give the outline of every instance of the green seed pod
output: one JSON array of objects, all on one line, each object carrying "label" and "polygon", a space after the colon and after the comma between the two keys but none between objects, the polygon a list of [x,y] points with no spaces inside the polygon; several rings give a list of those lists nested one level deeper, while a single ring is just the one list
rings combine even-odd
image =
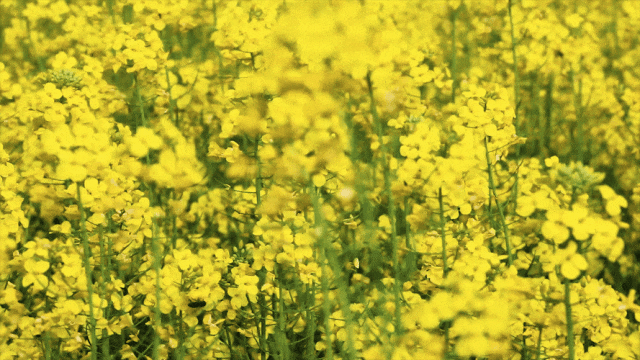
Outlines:
[{"label": "green seed pod", "polygon": [[79,89],[83,87],[82,80],[83,78],[72,69],[59,69],[55,70],[50,70],[40,75],[38,81],[41,84],[51,83],[55,84],[57,88],[61,89],[66,86],[73,87]]}]

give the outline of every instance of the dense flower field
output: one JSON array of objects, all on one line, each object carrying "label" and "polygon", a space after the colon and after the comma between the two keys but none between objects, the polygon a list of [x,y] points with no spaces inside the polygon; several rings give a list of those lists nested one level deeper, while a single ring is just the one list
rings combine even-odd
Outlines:
[{"label": "dense flower field", "polygon": [[0,359],[324,359],[365,360],[484,359],[640,359],[640,310],[636,294],[640,287],[640,2],[628,0],[335,1],[269,0],[1,0],[0,11]]}]

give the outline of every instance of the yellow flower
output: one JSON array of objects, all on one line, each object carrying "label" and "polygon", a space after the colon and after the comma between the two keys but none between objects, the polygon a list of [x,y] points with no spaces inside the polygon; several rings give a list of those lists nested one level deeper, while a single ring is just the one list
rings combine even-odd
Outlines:
[{"label": "yellow flower", "polygon": [[127,140],[129,152],[135,157],[140,158],[146,156],[149,150],[148,146],[141,141],[138,137],[133,137]]},{"label": "yellow flower", "polygon": [[547,158],[544,160],[545,164],[548,168],[552,168],[556,165],[559,164],[559,159],[557,156],[553,156],[549,158]]},{"label": "yellow flower", "polygon": [[312,176],[312,181],[315,187],[321,187],[326,183],[326,179],[324,175],[319,173]]},{"label": "yellow flower", "polygon": [[556,255],[558,259],[560,266],[560,271],[562,275],[566,278],[571,280],[575,279],[580,276],[580,273],[588,268],[588,264],[586,260],[583,255],[576,253],[577,248],[577,244],[573,241],[568,243],[566,248],[558,251]]},{"label": "yellow flower", "polygon": [[523,196],[519,198],[518,199],[518,206],[516,211],[518,215],[522,216],[523,217],[528,217],[535,212],[536,208],[534,199],[532,197],[528,196]]},{"label": "yellow flower", "polygon": [[583,18],[579,15],[575,13],[567,17],[565,20],[568,26],[572,28],[576,28],[579,27],[583,20]]},{"label": "yellow flower", "polygon": [[61,180],[71,179],[74,182],[80,182],[84,180],[87,176],[87,170],[83,165],[64,163],[60,163],[56,169],[56,177]]},{"label": "yellow flower", "polygon": [[627,208],[628,204],[627,200],[622,196],[616,194],[614,190],[611,187],[604,185],[597,187],[606,203],[605,208],[607,212],[610,216],[618,216],[621,212],[621,208]]},{"label": "yellow flower", "polygon": [[22,286],[27,287],[33,284],[32,292],[37,292],[45,289],[49,285],[49,281],[48,277],[44,273],[50,268],[50,263],[46,261],[41,260],[37,260],[33,258],[30,258],[25,261],[24,268],[27,273],[24,277],[22,281]]},{"label": "yellow flower", "polygon": [[565,211],[558,208],[554,208],[547,211],[546,215],[548,220],[543,223],[541,230],[543,236],[549,240],[553,240],[556,244],[560,244],[564,242],[569,238],[570,234],[569,230],[561,221],[562,216]]}]

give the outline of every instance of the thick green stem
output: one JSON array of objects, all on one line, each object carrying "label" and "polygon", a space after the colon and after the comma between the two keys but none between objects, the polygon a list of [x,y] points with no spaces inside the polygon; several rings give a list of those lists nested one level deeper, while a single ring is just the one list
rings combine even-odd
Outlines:
[{"label": "thick green stem", "polygon": [[[509,14],[510,28],[512,48],[512,55],[514,78],[514,111],[515,115],[514,122],[514,126],[516,130],[516,134],[521,134],[518,112],[519,112],[520,98],[520,78],[518,70],[517,57],[517,46],[515,38],[515,33],[512,12],[512,0],[509,0],[508,8]],[[517,172],[514,174],[515,178],[513,189],[513,199],[514,209],[517,209],[518,197],[519,173]],[[520,159],[521,144],[516,144],[516,159]]]},{"label": "thick green stem", "polygon": [[[111,282],[111,278],[109,272],[109,265],[107,259],[109,258],[105,249],[104,232],[103,226],[99,224],[99,235],[100,257],[100,267],[102,279],[101,290],[103,298],[106,298],[107,290],[107,284]],[[102,328],[102,339],[101,343],[102,353],[102,358],[106,360],[111,359],[108,333],[107,329]],[[109,317],[109,310],[108,308],[104,310],[104,317],[108,319]]]},{"label": "thick green stem", "polygon": [[161,312],[160,308],[161,298],[161,264],[162,254],[160,254],[160,246],[158,242],[156,219],[153,220],[152,244],[153,262],[156,278],[156,283],[155,292],[156,302],[154,308],[154,322],[153,320],[155,331],[153,345],[152,359],[156,360],[160,358],[160,338],[159,331],[161,327]]},{"label": "thick green stem", "polygon": [[438,197],[440,213],[440,225],[442,245],[443,270],[443,278],[447,277],[449,271],[447,261],[446,244],[445,221],[443,201],[442,188],[439,188]]},{"label": "thick green stem", "polygon": [[387,200],[388,204],[387,211],[391,227],[392,256],[393,260],[394,278],[395,325],[394,323],[396,333],[401,334],[402,332],[401,310],[400,297],[401,291],[399,257],[399,248],[396,225],[396,210],[395,201],[391,187],[393,181],[388,157],[391,157],[389,147],[384,140],[384,133],[382,121],[377,111],[373,93],[373,86],[369,73],[367,80],[369,90],[370,108],[381,149],[381,159],[384,176],[385,192],[387,196]]},{"label": "thick green stem", "polygon": [[78,202],[78,207],[80,214],[81,230],[84,254],[83,255],[83,259],[87,281],[87,285],[89,312],[89,318],[90,328],[89,330],[91,342],[91,360],[97,360],[97,353],[96,319],[94,315],[93,296],[93,288],[92,271],[90,263],[91,254],[86,227],[86,219],[81,197],[81,184],[76,182]]},{"label": "thick green stem", "polygon": [[[284,301],[283,287],[278,285],[278,325],[275,332],[275,336],[276,344],[279,350],[279,355],[275,358],[286,360],[290,359],[289,349],[289,345],[286,336],[285,304]],[[284,282],[283,276],[279,274],[277,263],[274,267],[274,275],[276,279],[280,283]]]},{"label": "thick green stem", "polygon": [[142,98],[141,91],[139,84],[139,81],[136,76],[135,81],[136,91],[136,95],[138,100],[138,104],[140,112],[141,118],[141,125],[146,128],[147,124],[144,108],[144,102]]},{"label": "thick green stem", "polygon": [[325,330],[327,345],[327,358],[332,360],[333,356],[331,348],[333,345],[331,341],[331,331],[329,320],[331,313],[329,293],[328,270],[326,264],[328,263],[334,276],[338,292],[338,298],[342,312],[344,316],[345,328],[347,335],[347,339],[345,343],[346,351],[344,358],[352,360],[356,359],[354,344],[353,323],[348,294],[348,288],[345,282],[341,266],[337,261],[338,257],[333,246],[328,237],[328,228],[322,215],[321,203],[318,195],[316,189],[311,186],[310,191],[315,217],[315,230],[317,234],[320,247],[320,259],[322,275],[321,279],[324,302],[323,307],[325,319]]},{"label": "thick green stem", "polygon": [[115,25],[116,23],[115,14],[114,10],[115,0],[106,0],[107,8],[113,24]]},{"label": "thick green stem", "polygon": [[325,339],[326,352],[325,355],[326,359],[333,360],[333,344],[331,338],[331,333],[332,335],[330,324],[331,310],[328,279],[326,278],[327,268],[324,259],[326,259],[326,255],[321,256],[321,272],[322,270],[321,286],[323,294],[323,313],[324,317]]},{"label": "thick green stem", "polygon": [[259,336],[259,340],[260,340],[259,344],[261,351],[261,359],[266,360],[267,352],[263,349],[267,348],[265,346],[267,337],[266,330],[266,317],[267,319],[266,302],[264,297],[264,293],[259,295],[258,304],[260,313],[260,317],[259,324],[255,324],[258,330]]},{"label": "thick green stem", "polygon": [[370,251],[369,262],[371,269],[381,269],[380,252],[377,242],[372,239],[374,239],[376,230],[373,223],[374,219],[374,210],[368,194],[369,193],[368,186],[370,179],[375,177],[371,175],[372,168],[362,161],[360,161],[360,154],[358,150],[358,135],[355,124],[352,119],[353,115],[350,108],[351,104],[349,102],[348,109],[342,117],[349,130],[350,136],[350,157],[352,166],[356,169],[355,174],[355,190],[361,209],[361,216],[364,227],[364,234],[365,244]]},{"label": "thick green stem", "polygon": [[256,195],[257,207],[261,206],[261,197],[262,183],[261,164],[259,154],[259,150],[260,136],[256,136],[255,141],[255,152],[254,156],[256,163]]},{"label": "thick green stem", "polygon": [[489,182],[490,191],[493,195],[495,200],[496,206],[498,209],[505,239],[506,247],[507,254],[508,266],[511,266],[513,262],[513,256],[510,241],[509,230],[504,213],[504,211],[497,194],[495,183],[493,177],[492,164],[489,153],[488,146],[488,141],[486,136],[484,140],[485,144],[485,149],[487,165],[487,169]]},{"label": "thick green stem", "polygon": [[404,280],[410,280],[417,269],[417,265],[416,263],[418,256],[415,249],[415,245],[412,237],[410,224],[407,219],[410,214],[408,197],[404,197],[403,213],[405,228],[405,245],[407,249],[407,253],[404,259],[405,266],[404,267]]},{"label": "thick green stem", "polygon": [[517,46],[515,38],[515,31],[513,22],[512,9],[512,0],[509,0],[508,9],[509,13],[510,29],[512,48],[513,70],[514,74],[514,87],[515,115],[514,124],[517,132],[519,132],[519,120],[518,116],[519,104],[520,82],[517,61]]},{"label": "thick green stem", "polygon": [[[440,186],[438,194],[438,197],[440,213],[440,225],[442,244],[443,271],[443,279],[446,279],[449,271],[447,260],[446,244],[445,221],[444,209],[443,200],[442,189]],[[449,333],[450,321],[446,320],[443,324],[444,336],[444,349],[445,359],[448,355],[449,351]]]},{"label": "thick green stem", "polygon": [[457,27],[456,25],[459,12],[459,8],[454,10],[451,17],[452,27],[452,44],[451,67],[452,85],[452,89],[451,98],[452,103],[455,103],[457,82]]},{"label": "thick green stem", "polygon": [[574,161],[584,163],[585,159],[585,145],[584,147],[585,129],[583,116],[582,97],[582,81],[578,78],[578,92],[575,91],[575,79],[574,72],[571,70],[569,75],[571,83],[576,120],[575,124],[574,145]]},{"label": "thick green stem", "polygon": [[165,67],[165,72],[167,84],[167,88],[166,90],[169,96],[169,115],[173,122],[176,127],[178,126],[178,122],[177,117],[175,113],[174,106],[175,101],[172,96],[171,88],[172,88],[170,83],[169,70]]},{"label": "thick green stem", "polygon": [[542,346],[542,342],[543,326],[540,326],[539,329],[538,339],[537,346],[536,350],[537,352],[536,360],[540,360],[542,355],[541,346]]},{"label": "thick green stem", "polygon": [[573,325],[571,304],[570,297],[571,297],[570,281],[567,279],[564,280],[565,290],[565,296],[564,300],[565,304],[566,322],[567,330],[567,341],[569,352],[568,360],[575,360],[575,349]]},{"label": "thick green stem", "polygon": [[315,300],[315,284],[312,282],[311,284],[306,286],[307,299],[308,299],[305,303],[305,311],[306,321],[308,325],[306,330],[307,334],[307,343],[305,351],[305,359],[316,360],[315,345],[315,341],[316,323],[315,312],[313,308]]},{"label": "thick green stem", "polygon": [[177,314],[172,313],[171,318],[173,327],[178,329],[178,346],[176,351],[175,360],[183,360],[185,356],[185,342],[186,334],[185,334],[183,318],[184,315],[181,311]]},{"label": "thick green stem", "polygon": [[[256,325],[259,335],[259,345],[260,349],[265,349],[267,344],[266,319],[266,302],[264,296],[261,292],[259,295],[259,302],[261,318],[259,324]],[[263,184],[262,181],[261,165],[259,153],[260,136],[256,136],[255,141],[254,158],[256,162],[256,183],[255,187],[256,191],[256,208],[261,207],[261,193]],[[267,355],[267,351],[261,351],[261,360],[266,360]]]},{"label": "thick green stem", "polygon": [[551,147],[551,135],[553,131],[553,113],[552,115],[553,107],[553,91],[554,87],[555,77],[551,74],[546,88],[544,105],[545,119],[545,126],[541,129],[543,132],[543,138],[542,149],[548,152]]}]

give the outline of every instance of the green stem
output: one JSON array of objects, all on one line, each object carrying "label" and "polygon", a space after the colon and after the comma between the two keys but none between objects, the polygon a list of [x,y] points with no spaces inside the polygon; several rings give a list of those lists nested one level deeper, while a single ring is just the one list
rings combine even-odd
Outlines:
[{"label": "green stem", "polygon": [[405,228],[405,244],[407,248],[407,253],[404,260],[406,264],[404,268],[405,274],[404,279],[405,281],[410,280],[417,269],[417,265],[416,262],[418,257],[415,249],[415,245],[412,237],[410,224],[407,219],[410,213],[408,197],[405,197],[403,207],[404,207],[403,212]]},{"label": "green stem", "polygon": [[519,103],[520,84],[518,68],[517,63],[517,46],[515,38],[515,31],[513,22],[512,9],[512,0],[509,0],[508,6],[510,26],[510,31],[512,47],[512,53],[513,65],[514,79],[515,85],[514,83],[515,118],[514,123],[517,132],[519,132],[519,121],[518,117]]},{"label": "green stem", "polygon": [[331,339],[331,335],[332,333],[330,325],[331,311],[331,304],[329,291],[328,270],[327,264],[328,260],[327,251],[325,244],[326,238],[324,222],[322,217],[318,197],[314,189],[310,187],[310,192],[312,199],[314,210],[316,231],[318,232],[319,242],[321,246],[320,256],[321,276],[321,287],[323,295],[322,309],[323,309],[325,337],[325,343],[326,349],[325,358],[329,360],[333,360],[333,345]]},{"label": "green stem", "polygon": [[167,88],[166,90],[169,95],[169,111],[170,117],[172,120],[175,126],[178,127],[178,122],[177,117],[175,113],[174,106],[174,100],[172,97],[170,81],[169,72],[168,68],[165,68],[166,79],[167,83]]},{"label": "green stem", "polygon": [[[514,75],[514,112],[515,116],[514,121],[514,126],[516,130],[516,134],[521,134],[518,114],[519,110],[520,100],[519,93],[520,95],[520,79],[517,62],[517,46],[515,38],[515,33],[512,12],[512,0],[509,0],[508,9],[509,13],[510,29],[512,48],[513,69]],[[513,199],[514,209],[517,209],[519,177],[519,172],[514,173],[515,179],[513,189]],[[516,144],[516,159],[520,159],[521,144]]]},{"label": "green stem", "polygon": [[316,360],[315,345],[315,340],[316,324],[315,313],[313,309],[314,304],[315,300],[315,284],[312,282],[311,284],[306,286],[307,300],[305,303],[306,307],[305,312],[307,325],[307,342],[305,358],[306,359]]},{"label": "green stem", "polygon": [[331,335],[332,333],[330,325],[331,311],[330,297],[329,290],[329,283],[327,277],[328,268],[326,265],[327,257],[323,250],[320,258],[321,266],[321,286],[323,294],[323,306],[322,304],[324,318],[326,354],[325,355],[326,359],[333,360],[333,344],[331,340]]},{"label": "green stem", "polygon": [[93,288],[92,271],[90,263],[91,254],[86,227],[86,219],[81,197],[81,184],[76,182],[78,202],[78,207],[80,214],[81,229],[84,255],[83,259],[87,281],[87,285],[89,313],[91,348],[91,360],[97,360],[97,347],[96,324],[96,320],[94,315],[93,296]]},{"label": "green stem", "polygon": [[619,2],[616,0],[612,1],[613,16],[612,31],[614,38],[614,54],[613,58],[618,60],[620,52],[619,38],[618,29],[618,18],[620,6]]},{"label": "green stem", "polygon": [[[172,234],[171,241],[172,249],[175,249],[177,245],[178,234],[177,219],[177,215],[173,214],[171,214],[171,218]],[[175,200],[176,196],[175,191],[172,191],[171,197]],[[165,212],[168,213],[172,213],[169,211]],[[170,210],[168,208],[168,206],[166,210]]]},{"label": "green stem", "polygon": [[[286,337],[285,312],[285,307],[283,290],[283,286],[278,286],[278,326],[275,333],[276,343],[279,350],[279,358],[285,360],[289,359],[289,345]],[[284,281],[279,273],[277,263],[274,267],[274,275],[277,280],[283,280],[283,281],[277,281],[280,283],[284,283]]]},{"label": "green stem", "polygon": [[161,326],[161,313],[160,309],[161,295],[161,257],[157,234],[158,231],[157,226],[156,219],[153,219],[152,246],[153,260],[153,264],[156,276],[156,287],[155,292],[156,302],[154,308],[154,324],[155,328],[152,359],[156,360],[160,358],[160,341],[159,330]]},{"label": "green stem", "polygon": [[565,290],[565,296],[564,300],[565,304],[566,322],[567,330],[567,340],[569,351],[569,355],[568,360],[575,360],[575,349],[574,336],[572,314],[570,298],[570,281],[567,279],[564,280]]},{"label": "green stem", "polygon": [[180,312],[176,313],[172,313],[171,316],[172,325],[174,328],[178,328],[178,344],[175,357],[176,360],[183,360],[185,356],[185,338],[184,321],[183,323],[184,316],[181,310]]},{"label": "green stem", "polygon": [[115,0],[106,0],[107,8],[113,23],[115,26],[116,21],[115,18],[115,14],[114,10]]},{"label": "green stem", "polygon": [[48,331],[44,333],[43,340],[43,341],[45,360],[51,360],[52,356],[52,348],[50,332]]},{"label": "green stem", "polygon": [[541,349],[542,339],[543,328],[541,325],[539,328],[539,333],[537,347],[537,353],[536,360],[540,360],[542,355]]},{"label": "green stem", "polygon": [[405,196],[404,199],[404,205],[403,203],[404,211],[404,220],[406,229],[405,230],[405,237],[407,249],[412,252],[414,252],[415,248],[411,234],[411,230],[409,222],[407,220],[408,216],[410,215],[409,210],[409,201],[408,203],[409,198]]},{"label": "green stem", "polygon": [[389,163],[387,159],[390,155],[389,146],[385,144],[382,120],[377,112],[376,106],[373,94],[373,85],[369,73],[367,79],[370,101],[370,111],[372,115],[381,149],[382,165],[384,176],[385,191],[387,196],[388,206],[387,213],[391,226],[392,258],[393,258],[394,278],[395,326],[395,330],[397,334],[402,334],[401,307],[400,300],[401,288],[399,259],[399,248],[396,225],[396,212],[395,201],[391,187],[392,180],[393,181]]},{"label": "green stem", "polygon": [[267,318],[266,303],[264,294],[260,293],[258,300],[258,304],[260,313],[259,323],[255,324],[258,330],[259,338],[259,347],[261,351],[261,360],[266,360],[267,353],[266,348],[267,350],[266,341],[267,337],[266,330],[266,316]]},{"label": "green stem", "polygon": [[551,136],[553,131],[552,122],[553,118],[552,114],[553,108],[553,93],[555,77],[551,73],[546,89],[544,106],[545,116],[546,121],[545,126],[541,129],[543,132],[543,140],[542,149],[548,152],[551,147]]},{"label": "green stem", "polygon": [[575,79],[574,72],[570,70],[570,78],[572,90],[576,118],[575,143],[575,156],[574,160],[578,162],[584,163],[585,159],[585,151],[584,140],[585,136],[582,103],[582,82],[579,78],[578,83],[578,92],[576,93],[574,85]]},{"label": "green stem", "polygon": [[350,138],[350,155],[351,163],[355,170],[355,189],[361,209],[361,215],[364,226],[364,235],[365,243],[370,252],[369,257],[369,264],[372,269],[376,270],[381,268],[380,257],[380,251],[377,242],[372,240],[375,236],[375,231],[373,222],[374,214],[374,210],[368,194],[369,193],[367,185],[370,184],[370,179],[375,177],[371,175],[371,168],[364,161],[360,161],[360,155],[358,149],[358,135],[353,120],[353,115],[351,112],[351,103],[348,103],[348,111],[345,111],[343,119],[349,130]]},{"label": "green stem", "polygon": [[521,359],[525,360],[529,358],[527,351],[526,342],[526,337],[524,333],[523,332],[522,340]]},{"label": "green stem", "polygon": [[452,91],[451,95],[452,103],[455,103],[457,82],[457,25],[456,27],[459,11],[459,7],[453,11],[451,19],[452,25],[452,55],[451,64],[452,86]]},{"label": "green stem", "polygon": [[315,217],[315,228],[318,235],[318,242],[320,247],[322,274],[322,287],[324,299],[325,331],[327,343],[327,358],[332,360],[333,356],[331,349],[333,345],[331,341],[331,330],[329,324],[330,310],[329,287],[326,263],[328,262],[337,284],[338,296],[339,303],[345,319],[345,329],[347,334],[345,358],[351,360],[356,359],[355,353],[352,314],[349,306],[350,304],[348,297],[348,288],[345,282],[341,267],[337,260],[338,258],[327,235],[329,227],[325,223],[322,213],[320,200],[316,190],[312,184],[310,190]]},{"label": "green stem", "polygon": [[138,79],[136,76],[135,80],[136,92],[141,118],[141,124],[143,127],[147,127],[147,123],[144,108],[144,103],[142,97]]},{"label": "green stem", "polygon": [[511,248],[509,231],[503,209],[498,197],[495,184],[493,177],[493,173],[491,163],[488,147],[488,141],[486,136],[484,139],[485,146],[485,150],[487,165],[487,170],[488,174],[490,191],[493,195],[495,200],[496,206],[498,209],[505,239],[507,255],[508,257],[508,266],[512,266],[513,260],[512,250]]},{"label": "green stem", "polygon": [[[446,243],[445,223],[444,208],[443,202],[442,187],[439,188],[438,196],[440,215],[440,225],[442,245],[443,271],[443,280],[447,277],[449,270],[447,262]],[[450,321],[446,320],[442,325],[444,326],[444,353],[446,358],[449,351],[449,329]]]},{"label": "green stem", "polygon": [[[402,326],[402,319],[400,298],[402,285],[400,276],[399,253],[399,243],[397,235],[396,222],[396,213],[395,202],[391,188],[391,181],[388,167],[385,167],[385,176],[386,190],[389,204],[388,209],[388,214],[391,225],[391,233],[392,251],[394,274],[394,291],[395,313],[395,330],[396,334],[402,334],[403,331]],[[386,159],[382,160],[386,163]]]},{"label": "green stem", "polygon": [[540,98],[540,80],[537,74],[533,74],[531,81],[533,83],[532,87],[531,100],[533,105],[531,109],[531,119],[536,121],[527,121],[526,134],[525,136],[533,138],[532,151],[528,153],[536,156],[540,156],[542,149],[542,133],[539,131],[534,131],[534,129],[544,129],[542,118],[542,102]]},{"label": "green stem", "polygon": [[448,268],[447,262],[446,243],[445,224],[444,209],[443,202],[442,187],[439,188],[438,197],[440,213],[440,225],[442,245],[443,270],[443,279],[447,277],[449,269]]},{"label": "green stem", "polygon": [[261,206],[261,192],[263,184],[262,185],[261,164],[259,154],[259,150],[260,136],[258,135],[255,139],[255,155],[254,155],[256,163],[257,170],[256,171],[256,195],[257,207]]},{"label": "green stem", "polygon": [[[99,235],[100,257],[100,267],[102,278],[101,288],[102,296],[106,299],[107,289],[107,284],[111,282],[107,260],[108,258],[107,253],[105,248],[104,233],[103,225],[99,225]],[[102,339],[101,344],[102,350],[102,354],[103,359],[107,360],[111,359],[109,341],[108,333],[107,329],[102,328]],[[108,308],[104,310],[104,317],[108,319],[109,317],[109,310]]]},{"label": "green stem", "polygon": [[[256,192],[256,206],[258,209],[261,205],[262,177],[261,172],[261,164],[259,154],[259,149],[260,137],[256,135],[255,142],[255,151],[254,156],[256,163],[256,186],[255,184]],[[264,298],[264,294],[259,294],[259,299],[261,318],[258,330],[260,343],[259,344],[260,349],[264,349],[266,346],[266,341],[267,337],[266,330],[266,303]],[[261,360],[266,360],[267,352],[262,350],[261,355]]]}]

